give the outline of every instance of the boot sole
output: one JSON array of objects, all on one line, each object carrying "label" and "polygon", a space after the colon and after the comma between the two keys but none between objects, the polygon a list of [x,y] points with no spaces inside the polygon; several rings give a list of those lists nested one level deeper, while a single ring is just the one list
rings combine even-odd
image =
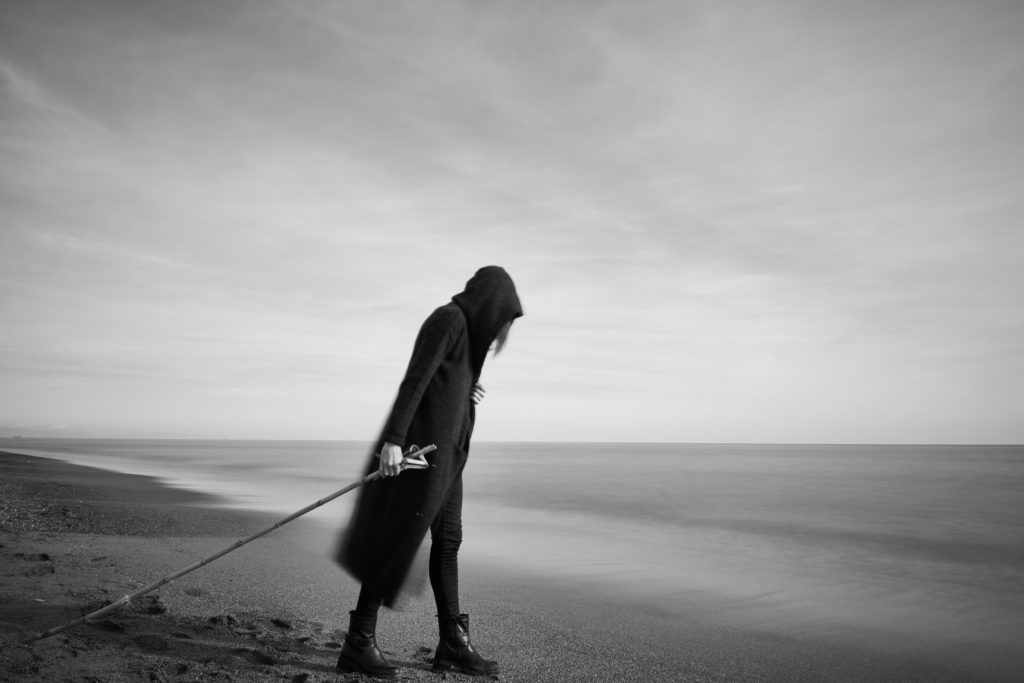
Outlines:
[{"label": "boot sole", "polygon": [[466,668],[456,663],[443,660],[439,662],[435,660],[433,667],[433,671],[452,672],[457,672],[472,676],[495,676],[500,674],[500,667],[492,670],[479,670]]},{"label": "boot sole", "polygon": [[357,665],[347,662],[339,661],[336,666],[336,670],[341,673],[356,673],[378,679],[387,680],[392,680],[397,679],[399,674],[398,670],[391,672],[384,673],[367,671]]}]

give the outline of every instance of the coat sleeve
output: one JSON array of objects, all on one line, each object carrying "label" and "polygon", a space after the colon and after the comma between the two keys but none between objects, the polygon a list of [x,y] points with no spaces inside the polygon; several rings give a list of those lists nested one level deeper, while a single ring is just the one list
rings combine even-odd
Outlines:
[{"label": "coat sleeve", "polygon": [[404,448],[406,436],[409,426],[418,408],[423,395],[436,371],[453,346],[457,330],[453,316],[436,312],[426,320],[417,336],[410,361],[393,407],[383,430],[382,440],[390,442]]}]

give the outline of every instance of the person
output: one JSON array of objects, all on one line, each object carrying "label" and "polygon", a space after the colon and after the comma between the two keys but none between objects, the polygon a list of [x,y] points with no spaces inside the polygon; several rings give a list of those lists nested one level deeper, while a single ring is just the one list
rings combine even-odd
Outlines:
[{"label": "person", "polygon": [[[463,469],[467,462],[475,419],[475,407],[485,392],[478,379],[490,348],[497,354],[504,348],[513,321],[524,314],[513,281],[503,267],[487,266],[479,269],[452,300],[433,311],[421,326],[399,391],[365,471],[379,470],[383,477],[362,488],[339,546],[337,560],[361,585],[356,607],[350,614],[349,628],[337,664],[338,671],[363,673],[378,678],[396,678],[399,670],[384,658],[376,643],[376,623],[381,604],[394,608],[428,529],[431,539],[428,576],[436,604],[440,638],[434,656],[434,668],[476,675],[497,675],[499,663],[483,658],[470,643],[468,614],[461,612],[458,585],[458,552],[462,542]],[[420,470],[407,470],[399,476],[404,447],[436,445],[436,450],[426,456],[430,467]]]}]

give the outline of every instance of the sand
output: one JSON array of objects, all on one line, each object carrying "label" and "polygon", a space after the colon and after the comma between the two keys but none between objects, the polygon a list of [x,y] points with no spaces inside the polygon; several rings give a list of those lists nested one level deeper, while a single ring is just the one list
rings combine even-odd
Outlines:
[{"label": "sand", "polygon": [[[56,460],[0,453],[0,681],[361,681],[364,676],[336,673],[334,666],[358,587],[328,559],[332,539],[318,526],[299,520],[159,589],[96,624],[84,624],[47,639],[25,644],[20,641],[76,618],[271,524],[278,517],[221,508],[214,497],[164,486],[154,479],[71,465]],[[484,655],[501,661],[503,681],[956,681],[1013,680],[1015,671],[976,671],[941,656],[876,645],[878,640],[850,631],[800,634],[744,619],[744,605],[705,595],[693,595],[691,614],[683,621],[674,613],[659,613],[657,605],[603,593],[595,585],[511,573],[495,566],[463,564],[463,608],[471,613],[474,643]],[[401,681],[470,681],[472,677],[430,671],[437,636],[432,599],[423,594],[399,611],[382,613],[377,638],[390,659],[402,668]]]}]

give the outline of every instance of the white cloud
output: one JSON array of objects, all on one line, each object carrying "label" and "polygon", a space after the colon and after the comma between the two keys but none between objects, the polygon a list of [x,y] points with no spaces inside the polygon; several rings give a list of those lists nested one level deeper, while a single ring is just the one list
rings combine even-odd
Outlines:
[{"label": "white cloud", "polygon": [[[930,440],[929,427],[951,439],[1021,439],[1007,408],[1024,398],[1004,377],[1024,370],[1021,291],[1022,97],[1006,86],[1021,69],[1020,11],[969,11],[953,3],[816,7],[798,2],[756,9],[653,2],[522,7],[402,5],[385,13],[357,5],[248,3],[224,9],[147,6],[113,14],[98,5],[50,16],[38,8],[0,22],[3,171],[0,199],[4,372],[0,405],[32,423],[112,424],[89,391],[130,412],[141,430],[215,434],[219,422],[241,435],[263,416],[287,413],[280,435],[366,437],[346,430],[381,419],[420,320],[486,262],[506,265],[519,284],[528,317],[517,324],[508,354],[487,370],[500,397],[481,434],[511,438],[711,440]],[[315,404],[305,417],[290,406]]]}]

